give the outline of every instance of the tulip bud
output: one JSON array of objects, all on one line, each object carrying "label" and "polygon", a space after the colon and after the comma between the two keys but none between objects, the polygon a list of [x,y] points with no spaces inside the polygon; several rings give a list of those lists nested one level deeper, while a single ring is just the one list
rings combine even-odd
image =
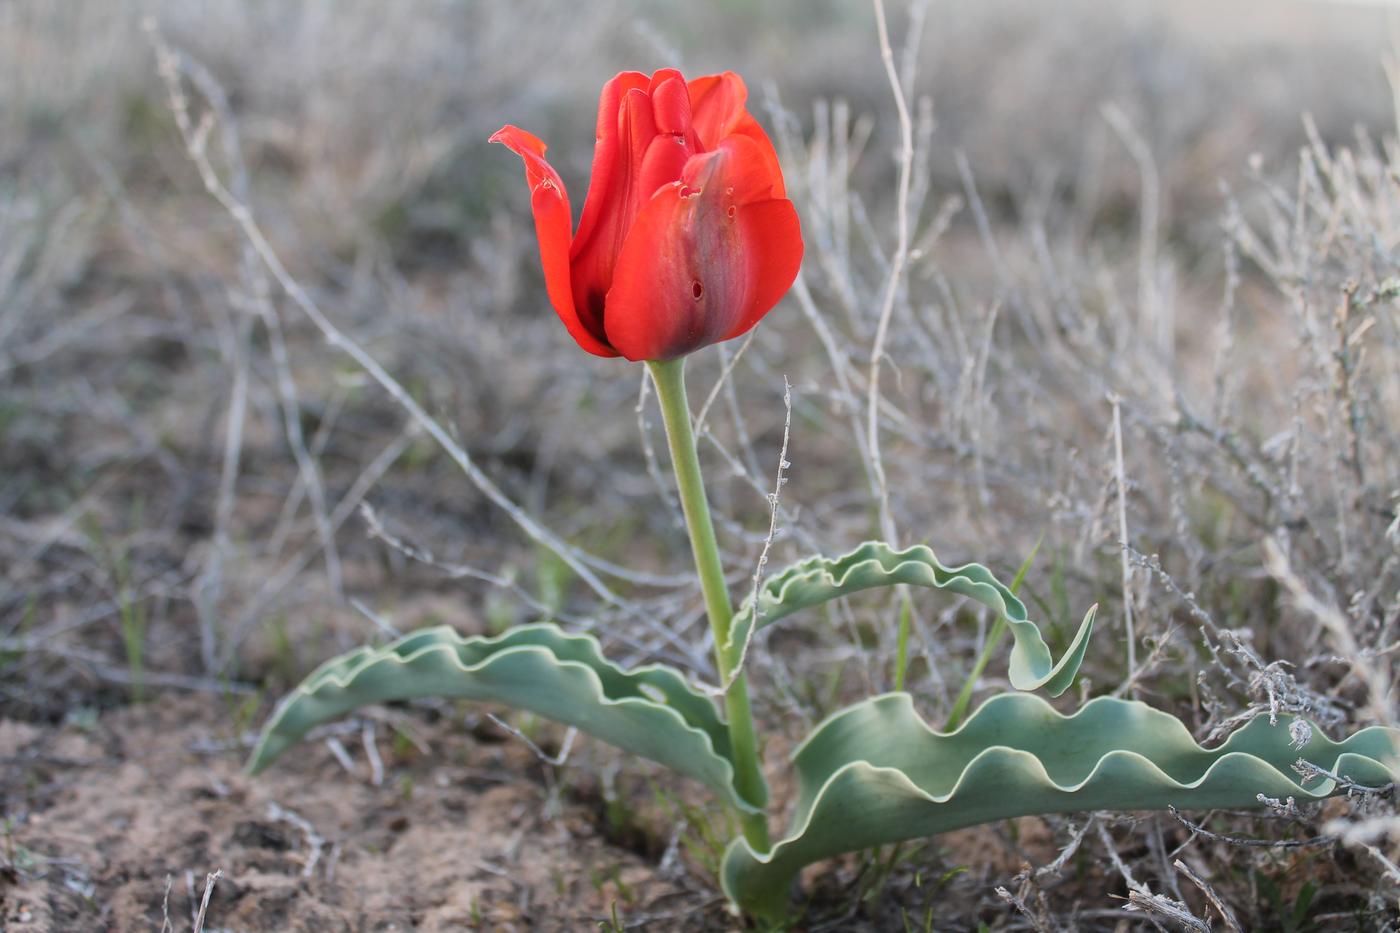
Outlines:
[{"label": "tulip bud", "polygon": [[492,136],[524,159],[549,300],[578,345],[598,356],[667,361],[747,332],[777,303],[795,279],[804,252],[798,216],[786,195],[778,159],[770,140],[745,107],[747,92],[742,80],[731,72],[687,81],[674,69],[661,69],[651,76],[624,71],[606,84],[601,95],[592,176],[577,231],[571,235],[572,216],[564,183],[546,160],[543,141],[509,124]]}]

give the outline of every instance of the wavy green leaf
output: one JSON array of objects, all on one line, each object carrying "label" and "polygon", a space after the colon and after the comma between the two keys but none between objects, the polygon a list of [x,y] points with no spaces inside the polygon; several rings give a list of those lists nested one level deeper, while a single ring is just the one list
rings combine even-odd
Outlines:
[{"label": "wavy green leaf", "polygon": [[1056,663],[1035,624],[1029,620],[1025,605],[984,566],[975,563],[949,568],[940,563],[931,548],[921,545],[898,551],[881,542],[869,542],[838,558],[811,557],[765,580],[755,600],[751,595],[735,614],[728,651],[745,643],[756,618],[759,629],[800,610],[870,588],[905,584],[948,591],[973,599],[1004,615],[1015,639],[1009,663],[1010,682],[1018,690],[1046,689],[1051,695],[1059,695],[1069,687],[1081,664],[1093,626],[1095,608],[1089,609],[1064,656]]},{"label": "wavy green leaf", "polygon": [[959,730],[938,733],[916,713],[907,692],[875,697],[836,713],[818,727],[793,756],[800,785],[790,833],[765,853],[756,853],[741,839],[727,850],[721,874],[726,893],[741,907],[760,916],[780,915],[791,883],[801,867],[838,854],[1017,816],[1102,809],[1229,808],[1259,806],[1257,795],[1315,801],[1339,792],[1338,781],[1326,778],[1304,781],[1292,767],[1300,758],[1363,786],[1380,787],[1393,781],[1400,732],[1373,726],[1337,744],[1312,727],[1306,745],[1291,743],[1291,717],[1280,716],[1275,726],[1262,716],[1231,735],[1216,749],[1201,748],[1178,719],[1139,702],[1100,697],[1067,717],[1033,694],[1003,694],[987,700]]},{"label": "wavy green leaf", "polygon": [[383,647],[358,649],[322,665],[283,701],[265,727],[248,765],[253,774],[261,771],[312,728],[368,704],[424,697],[456,697],[500,703],[535,712],[695,778],[741,809],[754,813],[766,806],[766,800],[746,800],[736,791],[728,730],[711,700],[690,686],[678,672],[658,664],[625,671],[604,658],[596,638],[567,634],[552,624],[519,626],[497,637],[464,637],[447,626],[419,630]]}]

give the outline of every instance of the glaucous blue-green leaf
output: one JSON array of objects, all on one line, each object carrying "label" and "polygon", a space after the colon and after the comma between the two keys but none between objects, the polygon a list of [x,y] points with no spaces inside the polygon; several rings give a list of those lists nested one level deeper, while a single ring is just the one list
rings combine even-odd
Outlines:
[{"label": "glaucous blue-green leaf", "polygon": [[745,910],[760,916],[780,916],[793,878],[802,867],[837,854],[1018,816],[1104,809],[1231,808],[1259,806],[1258,795],[1314,801],[1339,792],[1339,783],[1331,778],[1302,779],[1292,767],[1300,758],[1357,784],[1377,788],[1393,781],[1400,732],[1377,727],[1365,729],[1337,744],[1312,727],[1305,745],[1293,744],[1287,715],[1271,725],[1266,715],[1250,722],[1212,750],[1199,746],[1179,719],[1136,701],[1097,698],[1066,718],[1037,696],[1007,693],[989,699],[957,731],[938,733],[917,714],[907,692],[876,697],[840,711],[819,725],[794,755],[799,790],[789,833],[765,853],[755,853],[741,838],[728,848],[721,875],[726,893]]},{"label": "glaucous blue-green leaf", "polygon": [[570,726],[698,780],[742,810],[761,811],[767,800],[746,800],[735,790],[729,733],[714,704],[674,670],[657,664],[625,671],[604,658],[596,638],[568,634],[551,624],[519,626],[497,637],[464,637],[448,627],[425,628],[380,648],[361,648],[323,664],[283,701],[265,727],[248,765],[254,774],[265,768],[312,728],[369,704],[426,697],[456,697],[510,705]]},{"label": "glaucous blue-green leaf", "polygon": [[1015,639],[1009,663],[1009,680],[1018,691],[1044,689],[1052,695],[1061,695],[1070,685],[1081,664],[1092,628],[1095,610],[1090,608],[1066,652],[1056,663],[1035,624],[1029,620],[1025,605],[984,566],[974,563],[950,568],[941,564],[931,549],[921,545],[898,551],[881,542],[867,542],[849,553],[836,558],[814,557],[801,561],[766,579],[755,597],[747,598],[735,617],[731,630],[730,652],[743,645],[756,618],[759,629],[799,610],[867,589],[904,584],[952,592],[975,600],[1004,615]]}]

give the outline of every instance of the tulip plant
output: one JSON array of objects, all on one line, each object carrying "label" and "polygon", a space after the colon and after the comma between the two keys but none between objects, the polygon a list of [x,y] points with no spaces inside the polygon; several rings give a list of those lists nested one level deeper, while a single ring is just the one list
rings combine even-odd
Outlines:
[{"label": "tulip plant", "polygon": [[[734,906],[758,922],[781,923],[800,868],[833,855],[1016,816],[1104,809],[1253,807],[1265,797],[1317,800],[1353,787],[1389,784],[1399,734],[1371,727],[1337,743],[1286,715],[1255,719],[1214,748],[1202,748],[1178,719],[1138,702],[1100,696],[1066,716],[1029,691],[1063,694],[1077,673],[1094,623],[1091,608],[1063,656],[1055,660],[1020,600],[982,565],[944,566],[929,548],[869,542],[844,555],[811,557],[773,575],[735,610],[725,582],[695,445],[683,376],[685,355],[750,331],[794,281],[804,251],[798,217],[786,194],[775,148],[746,107],[745,84],[732,72],[693,79],[667,68],[652,75],[621,73],[602,89],[591,183],[576,232],[565,185],[546,159],[543,141],[510,125],[492,136],[523,158],[548,298],[572,338],[590,354],[645,362],[656,385],[723,689],[707,692],[663,664],[625,669],[607,661],[594,637],[567,633],[548,621],[514,628],[494,637],[464,637],[446,626],[420,630],[383,647],[363,648],[323,664],[284,700],[264,730],[250,766],[260,771],[313,727],[366,704],[420,697],[457,697],[515,706],[576,728],[697,780],[733,811],[743,831],[724,854],[720,882]],[[809,607],[865,589],[900,585],[938,589],[980,602],[1001,616],[1013,636],[1008,675],[1016,692],[992,697],[956,728],[944,732],[927,723],[905,691],[874,696],[841,710],[819,724],[792,756],[797,791],[785,829],[775,841],[769,830],[770,804],[743,661],[753,631]],[[1299,758],[1317,767],[1295,771]]]}]

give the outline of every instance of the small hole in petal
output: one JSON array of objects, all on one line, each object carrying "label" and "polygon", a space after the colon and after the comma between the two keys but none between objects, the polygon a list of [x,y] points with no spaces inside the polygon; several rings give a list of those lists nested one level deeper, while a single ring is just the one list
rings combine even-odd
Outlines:
[{"label": "small hole in petal", "polygon": [[729,218],[735,218],[737,210],[735,206],[731,205],[727,209],[726,213]]},{"label": "small hole in petal", "polygon": [[692,286],[692,295],[694,299],[698,301],[702,298],[704,290],[703,285],[699,280],[694,280]]}]

